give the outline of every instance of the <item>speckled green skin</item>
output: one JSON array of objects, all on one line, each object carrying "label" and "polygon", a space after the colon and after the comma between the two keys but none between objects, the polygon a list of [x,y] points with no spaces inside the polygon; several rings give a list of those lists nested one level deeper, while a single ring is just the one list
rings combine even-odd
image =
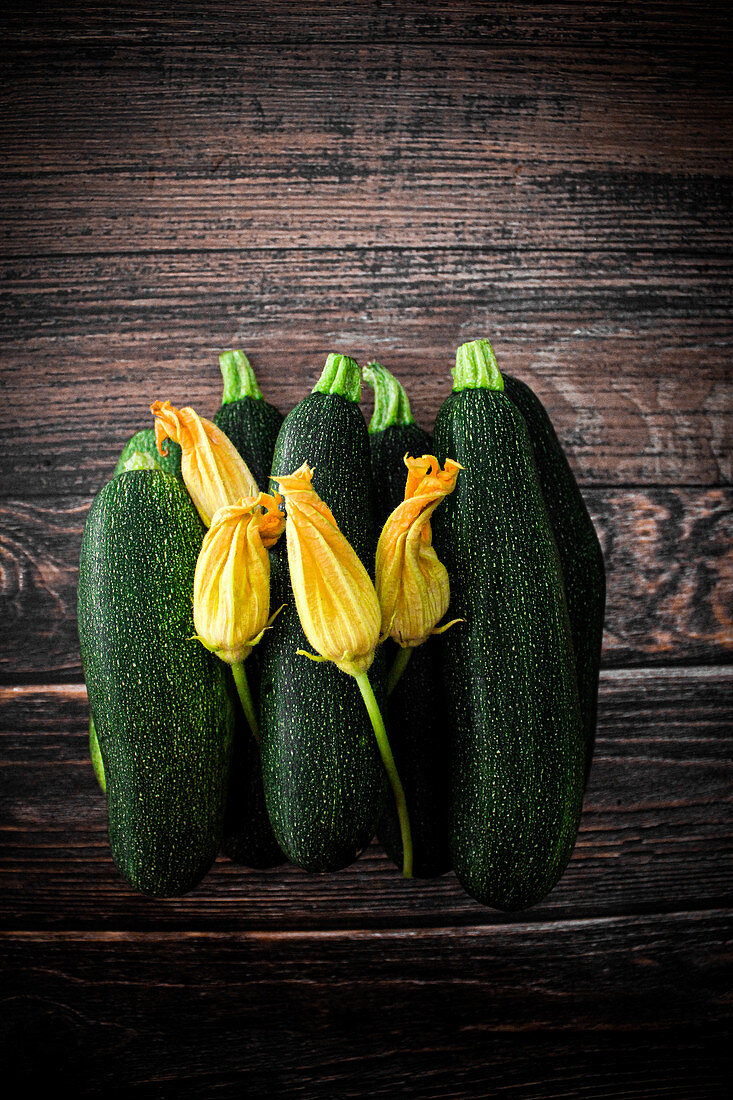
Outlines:
[{"label": "speckled green skin", "polygon": [[248,466],[259,488],[265,492],[273,491],[269,483],[272,456],[283,417],[279,410],[264,400],[250,397],[244,397],[238,400],[222,405],[214,416],[214,423],[226,434]]},{"label": "speckled green skin", "polygon": [[[448,840],[449,750],[440,679],[437,640],[434,636],[413,651],[407,666],[387,701],[386,718],[390,741],[398,772],[404,788],[413,842],[413,877],[433,878],[451,869]],[[414,457],[433,453],[433,438],[415,423],[407,425],[393,425],[369,435],[375,493],[375,512],[380,530],[389,515],[404,498],[407,469],[404,463],[405,453]],[[393,799],[388,799],[378,830],[378,837],[389,857],[397,866],[402,867],[402,844],[398,818]],[[399,650],[397,644],[389,640],[383,644],[389,670]]]},{"label": "speckled green skin", "polygon": [[[297,648],[313,651],[301,628],[289,580],[284,536],[273,550],[271,607],[287,604],[263,640],[260,709],[262,761],[267,808],[278,843],[291,861],[310,872],[334,871],[351,863],[371,841],[386,800],[385,775],[369,718],[355,680],[331,663],[315,663],[296,653]],[[338,395],[312,393],[297,405],[286,418],[277,439],[272,474],[291,473],[306,461],[315,469],[313,486],[331,509],[340,528],[373,576],[375,547],[368,436],[363,417],[356,404]],[[378,701],[383,704],[384,666],[380,655],[368,673]]]},{"label": "speckled green skin", "polygon": [[[237,716],[221,849],[222,854],[238,865],[259,869],[275,867],[285,862],[285,857],[276,840],[269,819],[265,802],[260,751],[242,711],[241,706],[237,704]],[[259,686],[259,674],[254,675],[252,654],[247,660],[246,670],[251,692]]]},{"label": "speckled green skin", "polygon": [[404,461],[404,455],[418,457],[424,454],[432,454],[433,441],[431,435],[413,422],[407,425],[392,425],[381,431],[371,431],[369,437],[372,474],[374,482],[376,530],[378,535],[391,512],[403,501],[408,471]]},{"label": "speckled green skin", "polygon": [[124,471],[126,461],[136,452],[151,455],[160,468],[178,478],[182,480],[181,467],[181,461],[182,453],[180,445],[167,439],[168,454],[164,457],[159,453],[155,439],[155,432],[153,428],[146,428],[136,433],[123,448],[112,476],[116,476]]},{"label": "speckled green skin", "polygon": [[205,532],[182,483],[160,470],[143,470],[121,474],[101,490],[92,504],[83,535],[79,571],[78,616],[82,663],[106,777],[109,833],[114,861],[127,882],[143,893],[155,896],[181,896],[189,891],[202,879],[214,861],[221,840],[234,714],[224,665],[191,638],[194,633],[192,599],[195,564]]},{"label": "speckled green skin", "polygon": [[434,545],[450,576],[453,615],[467,619],[439,637],[445,692],[453,733],[452,792],[450,815],[450,841],[454,870],[467,892],[479,902],[504,910],[524,909],[543,898],[560,878],[570,858],[579,822],[583,788],[584,749],[570,629],[558,554],[540,488],[525,422],[507,396],[487,389],[468,389],[452,394],[440,409],[434,430],[438,458],[452,457],[463,466],[455,488],[433,517]]},{"label": "speckled green skin", "polygon": [[504,374],[504,392],[521,413],[527,425],[543,494],[561,561],[575,657],[586,751],[586,783],[591,766],[595,737],[599,673],[601,656],[606,587],[602,549],[579,487],[548,415],[538,398],[527,384]]}]

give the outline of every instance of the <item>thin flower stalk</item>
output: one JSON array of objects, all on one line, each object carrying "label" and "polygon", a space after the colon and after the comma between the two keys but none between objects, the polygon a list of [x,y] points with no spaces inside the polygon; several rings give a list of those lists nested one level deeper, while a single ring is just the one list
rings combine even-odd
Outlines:
[{"label": "thin flower stalk", "polygon": [[190,407],[175,409],[169,401],[156,401],[150,406],[155,419],[156,444],[161,455],[167,455],[167,438],[178,443],[182,448],[181,473],[186,487],[205,526],[209,528],[213,515],[221,508],[244,498],[258,495],[258,487],[249,469],[230,440],[213,422],[201,417]]},{"label": "thin flower stalk", "polygon": [[260,735],[243,663],[275,617],[269,615],[270,591],[270,561],[268,551],[284,529],[284,516],[280,508],[281,499],[262,492],[217,510],[205,536],[197,562],[194,580],[194,622],[196,636],[203,645],[231,667],[244,712],[255,736]]}]

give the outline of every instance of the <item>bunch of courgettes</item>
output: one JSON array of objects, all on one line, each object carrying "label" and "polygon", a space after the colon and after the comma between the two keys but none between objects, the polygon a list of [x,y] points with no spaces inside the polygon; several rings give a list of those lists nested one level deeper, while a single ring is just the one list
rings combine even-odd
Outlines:
[{"label": "bunch of courgettes", "polygon": [[[372,576],[377,534],[405,492],[405,455],[432,454],[461,464],[456,489],[433,514],[433,545],[449,573],[453,627],[414,650],[408,663],[391,640],[381,646],[369,675],[386,720],[410,815],[415,877],[433,877],[453,868],[469,895],[500,910],[528,907],[557,883],[572,853],[593,746],[605,588],[601,548],[575,480],[545,410],[527,385],[500,374],[489,343],[477,340],[458,349],[453,390],[438,414],[433,439],[415,424],[402,385],[377,363],[364,368],[364,377],[375,390],[375,410],[368,430],[359,408],[361,374],[352,359],[331,356],[315,389],[284,418],[263,400],[245,356],[234,351],[221,357],[226,397],[214,420],[236,446],[260,484],[306,462],[315,470],[313,485]],[[144,894],[183,895],[204,877],[219,850],[246,866],[267,867],[287,859],[310,872],[331,872],[351,863],[377,834],[393,862],[402,863],[401,833],[357,684],[332,664],[316,664],[297,654],[307,644],[293,602],[283,539],[271,552],[272,606],[286,605],[250,658],[248,673],[259,713],[259,746],[244,725],[228,669],[192,639],[192,574],[205,531],[180,478],[180,457],[171,446],[165,470],[149,433],[141,432],[128,443],[113,479],[94,500],[83,537],[79,586],[79,634],[92,716],[91,745],[96,774],[106,789],[111,849],[123,877]],[[388,693],[388,670],[405,668]]]}]

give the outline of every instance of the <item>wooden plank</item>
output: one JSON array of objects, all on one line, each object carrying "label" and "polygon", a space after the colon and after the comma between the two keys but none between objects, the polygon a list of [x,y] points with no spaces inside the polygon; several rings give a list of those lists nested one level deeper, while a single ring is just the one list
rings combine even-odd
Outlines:
[{"label": "wooden plank", "polygon": [[585,3],[527,3],[517,0],[499,5],[475,0],[403,0],[399,3],[377,4],[360,0],[324,4],[310,0],[294,6],[291,0],[271,0],[266,4],[231,5],[215,0],[179,0],[174,11],[164,3],[118,0],[113,9],[84,0],[52,0],[25,12],[13,7],[3,14],[4,41],[24,43],[156,43],[227,44],[231,45],[324,43],[385,45],[392,44],[410,45],[417,41],[445,45],[487,40],[497,45],[526,48],[622,48],[633,51],[694,53],[698,49],[713,52],[724,49],[730,8],[724,1],[662,3],[649,0],[631,10],[617,2]]},{"label": "wooden plank", "polygon": [[[729,659],[733,648],[733,625],[730,612],[733,493],[730,489],[695,490],[666,488],[649,490],[591,489],[584,493],[603,545],[607,574],[607,603],[603,660],[608,667],[632,664],[705,663]],[[7,637],[14,641],[0,653],[0,683],[81,679],[76,620],[76,596],[79,549],[90,498],[52,498],[0,502],[0,594],[4,600]]]},{"label": "wooden plank", "polygon": [[[453,124],[455,153],[464,134],[480,136],[491,145],[503,137],[512,145],[522,133],[532,138],[529,116],[534,115],[534,138],[541,136],[550,148],[568,148],[580,160],[592,149],[620,155],[646,167],[661,154],[680,169],[688,156],[690,168],[713,167],[712,151],[729,163],[725,137],[718,124],[730,117],[731,97],[725,42],[695,46],[680,40],[673,49],[641,45],[635,52],[607,38],[601,49],[538,45],[529,49],[484,38],[449,46],[414,41],[397,50],[372,50],[364,43],[345,60],[341,41],[262,44],[250,41],[248,50],[225,42],[194,44],[184,38],[179,43],[119,44],[105,48],[71,46],[63,41],[25,44],[3,40],[1,57],[8,78],[0,93],[0,103],[8,110],[3,140],[11,155],[2,172],[20,171],[39,132],[50,139],[38,167],[79,168],[91,154],[107,167],[141,164],[148,153],[180,165],[188,160],[206,132],[214,147],[221,137],[252,134],[255,168],[269,132],[275,152],[301,154],[311,137],[317,150],[324,141],[336,152],[335,137],[350,151],[371,132],[390,140],[402,129],[421,145],[436,136],[438,161],[443,160],[449,144],[448,127]],[[58,126],[85,140],[65,148]],[[234,162],[249,164],[244,144],[235,143]],[[674,152],[674,138],[684,130],[687,144]],[[28,126],[21,126],[21,102],[25,101]],[[66,103],[60,89],[72,89],[74,100]],[[379,158],[373,146],[366,151],[373,163]],[[648,141],[646,158],[642,158],[641,139]],[[661,120],[667,129],[662,134],[653,127]],[[404,149],[407,160],[419,150]]]},{"label": "wooden plank", "polygon": [[123,442],[149,419],[149,402],[162,395],[212,415],[222,394],[216,356],[224,348],[241,345],[252,357],[266,396],[286,412],[312,388],[329,350],[347,351],[363,362],[377,357],[404,380],[418,420],[429,427],[451,386],[450,370],[458,343],[484,334],[493,340],[501,368],[529,382],[546,403],[583,484],[713,484],[732,480],[728,380],[731,338],[727,258],[596,254],[462,251],[296,249],[257,252],[49,258],[9,261],[0,267],[5,282],[0,315],[5,331],[3,375],[7,430],[0,439],[0,496],[92,492],[99,486]]},{"label": "wooden plank", "polygon": [[563,879],[547,899],[528,914],[500,915],[471,901],[451,873],[437,880],[406,882],[375,844],[353,866],[335,875],[310,876],[289,865],[266,872],[247,871],[221,858],[198,889],[186,898],[155,902],[133,893],[115,871],[109,850],[104,799],[96,786],[88,756],[86,695],[81,685],[0,689],[3,798],[0,802],[1,863],[0,922],[4,928],[260,929],[377,928],[462,925],[484,920],[510,922],[662,910],[678,907],[710,908],[732,898],[730,728],[733,670],[705,669],[619,670],[602,674],[597,748],[575,852]]},{"label": "wooden plank", "polygon": [[358,175],[345,183],[337,177],[345,171],[332,150],[283,168],[282,157],[263,149],[262,163],[248,171],[221,151],[211,151],[206,162],[171,170],[160,160],[153,169],[132,166],[112,173],[89,166],[61,171],[52,167],[30,179],[24,171],[1,183],[0,239],[4,255],[98,253],[132,253],[136,251],[266,249],[295,247],[392,248],[498,247],[619,251],[633,247],[657,253],[673,250],[723,252],[733,243],[729,214],[732,186],[721,163],[716,173],[668,171],[660,164],[644,169],[619,163],[569,164],[566,153],[549,154],[538,147],[493,154],[487,164],[478,142],[467,143],[466,154],[454,165],[417,160],[407,165],[398,157],[371,164],[360,155]]},{"label": "wooden plank", "polygon": [[123,933],[15,934],[1,940],[5,994],[6,1072],[26,1083],[51,1065],[55,1081],[80,1088],[83,1095],[130,1090],[158,1096],[169,1086],[180,1097],[213,1093],[265,1095],[411,1096],[526,1095],[546,1097],[635,1097],[656,1095],[705,1099],[723,1095],[725,1029],[731,1018],[728,1000],[730,912],[682,913],[652,917],[419,931],[294,934],[249,933],[133,935]]},{"label": "wooden plank", "polygon": [[122,251],[181,248],[366,247],[506,247],[594,249],[731,249],[731,151],[725,137],[733,117],[725,54],[706,49],[703,64],[687,43],[672,55],[654,54],[644,61],[609,41],[604,50],[508,50],[491,40],[459,46],[408,46],[397,51],[360,49],[345,75],[341,44],[278,46],[174,46],[98,50],[61,46],[6,49],[0,103],[3,116],[0,233],[8,254]]}]

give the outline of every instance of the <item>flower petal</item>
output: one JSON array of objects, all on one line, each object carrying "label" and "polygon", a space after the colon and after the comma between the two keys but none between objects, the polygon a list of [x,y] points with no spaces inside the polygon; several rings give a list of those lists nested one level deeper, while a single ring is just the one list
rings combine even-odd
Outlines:
[{"label": "flower petal", "polygon": [[227,663],[234,663],[245,659],[268,625],[269,607],[270,561],[267,549],[283,530],[285,521],[277,499],[267,494],[260,493],[218,510],[206,535],[197,562],[194,583],[194,623],[198,639]]},{"label": "flower petal", "polygon": [[155,401],[150,408],[155,418],[156,442],[161,455],[166,453],[163,448],[166,437],[180,444],[182,450],[181,471],[185,485],[205,525],[209,526],[214,513],[222,507],[258,493],[258,488],[249,469],[229,439],[213,422],[201,417],[189,406],[179,410],[167,402]]},{"label": "flower petal", "polygon": [[359,558],[340,530],[331,512],[312,487],[313,470],[306,463],[292,474],[274,477],[283,493],[287,511],[286,533],[290,574],[297,610],[306,636],[319,655],[336,663],[339,668],[353,675],[368,669],[372,663],[379,636],[380,612],[374,585]]},{"label": "flower petal", "polygon": [[404,500],[388,517],[379,539],[376,560],[376,584],[381,610],[381,628],[383,636],[392,636],[401,646],[409,647],[423,644],[447,610],[450,597],[448,574],[432,547],[431,516],[438,505],[454,488],[461,465],[449,459],[442,470],[435,456],[426,455],[418,458],[405,457],[408,473]]}]

